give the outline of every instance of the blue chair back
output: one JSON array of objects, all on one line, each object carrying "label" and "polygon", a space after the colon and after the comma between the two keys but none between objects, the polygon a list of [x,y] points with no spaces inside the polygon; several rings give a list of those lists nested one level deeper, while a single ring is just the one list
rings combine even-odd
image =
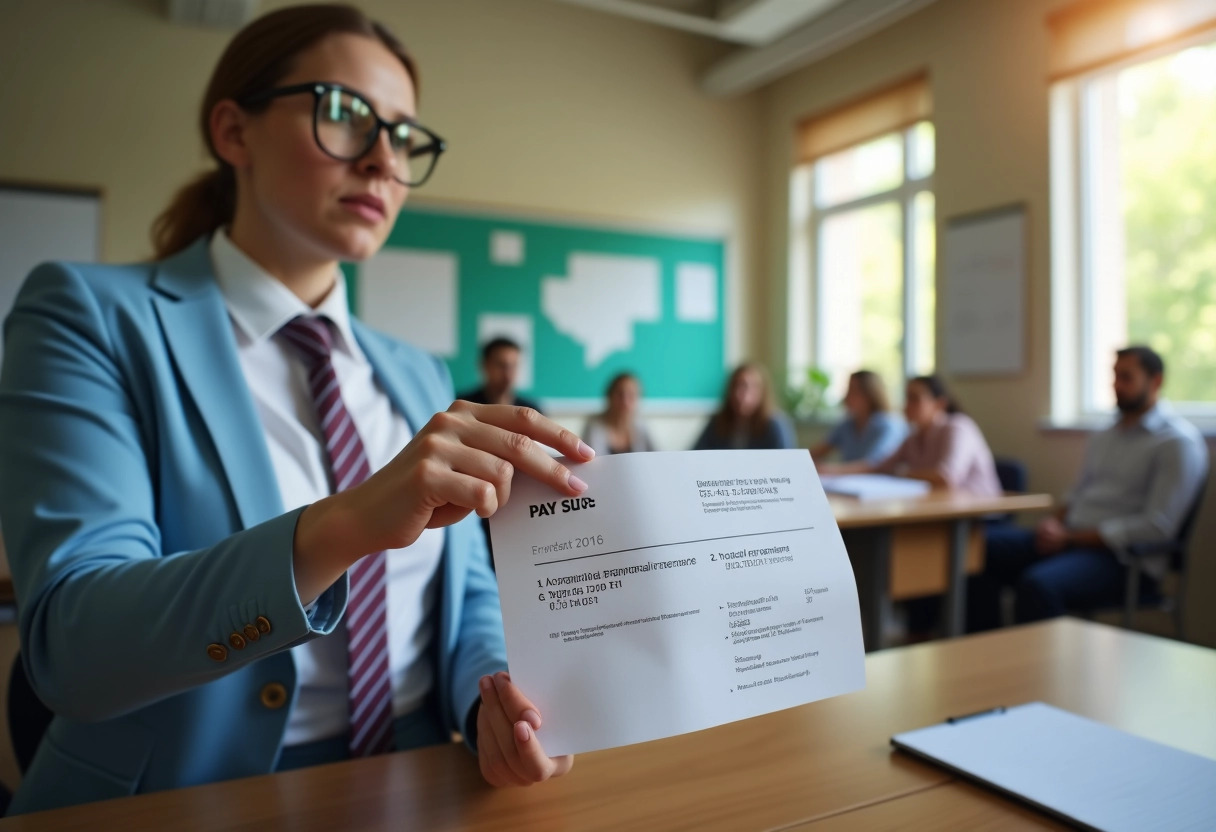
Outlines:
[{"label": "blue chair back", "polygon": [[996,458],[995,463],[998,478],[1003,490],[1009,492],[1026,492],[1028,479],[1026,466],[1020,461],[1010,458]]}]

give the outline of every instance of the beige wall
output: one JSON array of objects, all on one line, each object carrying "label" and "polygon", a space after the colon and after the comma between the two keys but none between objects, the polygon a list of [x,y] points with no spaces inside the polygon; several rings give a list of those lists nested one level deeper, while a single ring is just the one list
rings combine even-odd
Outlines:
[{"label": "beige wall", "polygon": [[[795,121],[927,67],[934,87],[937,140],[936,196],[939,219],[1010,202],[1025,202],[1030,213],[1029,370],[1016,380],[959,382],[956,389],[999,453],[1020,457],[1030,465],[1033,488],[1062,493],[1078,467],[1084,435],[1040,432],[1036,423],[1049,412],[1049,188],[1045,13],[1067,0],[942,0],[873,37],[750,96],[726,101],[707,98],[696,89],[696,74],[724,50],[703,40],[542,0],[372,0],[362,4],[397,30],[416,53],[423,69],[423,119],[451,140],[452,151],[419,197],[487,204],[496,208],[724,233],[732,243],[728,306],[731,356],[762,355],[779,367],[784,357],[787,186]],[[157,0],[7,0],[0,42],[0,177],[105,188],[104,258],[121,261],[148,255],[148,225],[177,185],[205,163],[193,123],[205,79],[230,33],[169,25]],[[1216,644],[1216,611],[1200,605],[1216,581],[1216,558],[1198,545],[1190,595],[1192,637]],[[659,431],[670,448],[687,441],[699,418],[661,420]],[[1201,542],[1216,536],[1215,487],[1196,538]]]},{"label": "beige wall", "polygon": [[[1016,202],[1027,204],[1029,217],[1029,353],[1026,373],[1009,380],[960,380],[953,386],[967,408],[983,427],[996,454],[1022,458],[1030,468],[1031,488],[1062,494],[1078,469],[1085,439],[1083,433],[1045,433],[1037,425],[1049,413],[1050,377],[1049,160],[1046,14],[1068,0],[940,0],[920,12],[838,54],[769,86],[764,92],[767,170],[764,175],[766,245],[772,290],[766,308],[773,330],[768,347],[775,365],[784,362],[785,292],[788,255],[787,202],[795,123],[802,118],[927,68],[933,88],[937,152],[935,187],[939,223],[955,215]],[[1216,495],[1212,489],[1197,533],[1189,597],[1189,637],[1216,645],[1216,612],[1207,601],[1216,582],[1216,554],[1205,543],[1216,535]]]},{"label": "beige wall", "polygon": [[[545,0],[369,0],[360,5],[396,31],[417,55],[422,73],[422,119],[449,140],[451,149],[418,199],[468,202],[508,211],[721,234],[728,239],[728,356],[754,355],[762,272],[758,264],[760,132],[758,95],[725,101],[705,97],[696,88],[696,74],[726,48],[706,40]],[[113,262],[141,258],[150,253],[148,226],[176,188],[205,163],[195,117],[205,82],[231,32],[171,25],[159,0],[5,0],[5,23],[0,29],[0,178],[104,187],[104,258]],[[702,419],[661,419],[655,428],[670,447],[683,446]],[[263,1],[264,10],[287,4]]]}]

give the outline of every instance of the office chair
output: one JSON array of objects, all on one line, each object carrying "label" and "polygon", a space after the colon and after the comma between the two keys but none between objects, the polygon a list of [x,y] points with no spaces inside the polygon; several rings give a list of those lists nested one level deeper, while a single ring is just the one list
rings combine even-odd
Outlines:
[{"label": "office chair", "polygon": [[[1127,628],[1133,628],[1136,613],[1142,606],[1172,613],[1176,635],[1179,640],[1185,640],[1185,627],[1184,608],[1188,560],[1189,541],[1205,496],[1207,476],[1204,480],[1176,534],[1172,539],[1153,543],[1133,544],[1127,549],[1131,560],[1128,570],[1125,597],[1122,613],[1122,625]],[[1174,593],[1169,596],[1162,595],[1158,588],[1144,593],[1141,588],[1140,581],[1143,558],[1167,553],[1169,557],[1169,569],[1177,574],[1177,584]]]},{"label": "office chair", "polygon": [[[1007,492],[1023,493],[1027,491],[1028,476],[1025,464],[1015,459],[998,457],[994,459],[997,475],[1002,491]],[[1004,527],[1014,525],[1017,517],[1012,513],[1007,513],[989,516],[985,518],[987,527]]]},{"label": "office chair", "polygon": [[1002,489],[1007,492],[1026,492],[1028,479],[1026,465],[1020,461],[1010,458],[996,458],[995,463],[997,475]]}]

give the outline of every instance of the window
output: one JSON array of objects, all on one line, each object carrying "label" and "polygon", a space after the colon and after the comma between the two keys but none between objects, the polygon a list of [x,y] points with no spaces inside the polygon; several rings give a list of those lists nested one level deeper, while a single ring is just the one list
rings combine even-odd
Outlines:
[{"label": "window", "polygon": [[[1197,418],[1216,417],[1216,150],[1216,31],[1209,30],[1127,55],[1108,45],[1111,62],[1064,76],[1052,89],[1053,361],[1053,418],[1064,423],[1110,413],[1114,405],[1110,374],[1115,350],[1130,343],[1146,343],[1161,353],[1167,365],[1166,395],[1180,411]],[[1089,26],[1089,45],[1100,44],[1099,27]],[[1070,20],[1072,28],[1088,24],[1083,20]],[[1156,13],[1172,4],[1157,3]]]},{"label": "window", "polygon": [[[934,168],[934,128],[927,118],[908,120],[909,110],[922,117],[928,106],[896,108],[895,119],[905,124],[806,160],[795,168],[791,178],[789,369],[794,384],[813,366],[826,371],[831,379],[827,400],[840,401],[850,372],[864,368],[879,372],[898,401],[905,378],[933,371],[935,344],[935,211],[932,179]],[[913,87],[922,100],[927,100],[927,84],[922,79]],[[838,146],[846,134],[837,131]],[[803,129],[813,133],[815,121]],[[874,118],[865,125],[873,130]]]}]

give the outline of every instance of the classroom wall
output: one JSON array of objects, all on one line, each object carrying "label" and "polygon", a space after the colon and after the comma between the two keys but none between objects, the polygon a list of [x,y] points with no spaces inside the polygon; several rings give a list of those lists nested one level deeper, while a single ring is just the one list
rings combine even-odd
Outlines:
[{"label": "classroom wall", "polygon": [[[415,195],[420,200],[462,203],[539,216],[721,234],[728,238],[728,360],[760,351],[757,298],[765,297],[758,241],[761,128],[758,94],[729,100],[710,99],[696,88],[696,75],[728,47],[707,40],[546,0],[367,0],[359,5],[398,32],[419,60],[422,78],[421,119],[450,141],[435,178]],[[159,0],[5,0],[0,37],[0,179],[97,186],[105,190],[103,252],[109,262],[145,258],[150,252],[148,226],[178,186],[207,163],[196,130],[196,112],[206,80],[231,32],[170,24]],[[681,448],[696,435],[702,415],[657,418],[653,427],[664,447]],[[574,427],[583,419],[557,414]],[[263,10],[288,4],[263,0]]]},{"label": "classroom wall", "polygon": [[[792,165],[795,124],[805,117],[927,69],[933,88],[937,152],[935,187],[940,237],[943,221],[956,215],[1017,202],[1027,204],[1029,221],[1029,344],[1026,373],[1010,379],[958,380],[954,387],[964,405],[982,426],[996,454],[1022,458],[1029,466],[1031,489],[1061,494],[1069,488],[1079,467],[1087,435],[1081,432],[1047,432],[1038,426],[1050,410],[1050,296],[1049,155],[1046,15],[1069,0],[942,0],[831,57],[774,83],[763,92],[767,168],[764,175],[766,245],[772,290],[767,306],[770,357],[776,367],[784,362],[788,249],[788,178]],[[1195,534],[1189,596],[1189,638],[1216,646],[1216,608],[1206,602],[1216,581],[1216,554],[1209,543],[1216,534],[1216,488],[1209,488],[1204,513]],[[941,258],[937,285],[942,286]]]}]

